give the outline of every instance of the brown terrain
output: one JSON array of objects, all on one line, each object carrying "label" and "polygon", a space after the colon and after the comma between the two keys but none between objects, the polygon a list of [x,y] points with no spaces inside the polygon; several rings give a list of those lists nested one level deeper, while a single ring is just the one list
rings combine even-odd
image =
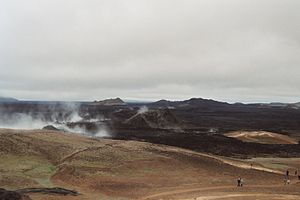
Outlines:
[{"label": "brown terrain", "polygon": [[[277,158],[256,158],[244,160],[197,152],[180,148],[143,142],[102,139],[57,131],[41,130],[26,131],[6,129],[0,129],[0,155],[1,159],[0,168],[0,187],[9,190],[16,191],[34,200],[52,200],[67,199],[72,200],[123,199],[196,199],[201,200],[208,199],[247,199],[255,199],[259,200],[272,199],[300,199],[300,185],[297,181],[296,177],[292,176],[290,185],[283,185],[283,174],[288,168],[293,176],[294,171],[300,168],[300,159],[296,158],[291,159]],[[34,188],[57,188],[55,187],[78,191],[78,195],[65,195],[50,193],[34,193],[29,191],[25,192],[19,189]],[[236,180],[240,176],[246,181],[243,188],[236,187]]]},{"label": "brown terrain", "polygon": [[[300,184],[296,173],[300,168],[300,110],[298,104],[231,104],[198,98],[182,101],[169,101],[163,100],[152,103],[126,103],[118,98],[102,101],[88,102],[38,102],[8,101],[0,103],[0,127],[6,127],[11,129],[0,129],[0,200],[58,200],[62,199],[79,200],[115,199],[119,200],[140,199],[171,199],[196,200],[231,199],[235,200],[300,199]],[[292,184],[284,185],[284,174],[289,169]],[[235,186],[239,176],[246,180],[243,188]]]}]

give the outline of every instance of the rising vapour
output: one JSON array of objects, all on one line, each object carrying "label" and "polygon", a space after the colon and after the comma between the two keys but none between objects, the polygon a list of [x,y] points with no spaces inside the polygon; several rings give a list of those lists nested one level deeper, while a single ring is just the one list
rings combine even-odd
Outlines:
[{"label": "rising vapour", "polygon": [[139,108],[141,109],[138,110],[138,114],[142,114],[148,112],[149,110],[147,106],[143,106]]},{"label": "rising vapour", "polygon": [[[47,110],[46,114],[40,109],[34,112],[26,112],[22,113],[16,112],[11,112],[10,110],[6,110],[0,109],[0,128],[33,130],[31,129],[41,129],[47,126],[50,126],[59,130],[64,131],[80,134],[91,136],[100,137],[110,137],[110,132],[103,122],[104,120],[103,116],[98,116],[95,118],[91,118],[87,115],[88,116],[81,116],[79,108],[80,108],[79,104],[64,102],[58,104],[50,105]],[[95,130],[91,131],[85,125],[85,123],[91,123],[95,124]],[[79,125],[75,125],[78,123]]]}]

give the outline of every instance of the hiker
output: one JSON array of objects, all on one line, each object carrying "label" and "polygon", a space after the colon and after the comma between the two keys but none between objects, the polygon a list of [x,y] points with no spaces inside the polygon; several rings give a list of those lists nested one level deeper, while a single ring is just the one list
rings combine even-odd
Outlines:
[{"label": "hiker", "polygon": [[286,176],[289,177],[289,170],[286,171]]},{"label": "hiker", "polygon": [[295,170],[295,176],[299,173],[297,172],[299,171]]},{"label": "hiker", "polygon": [[298,175],[298,179],[300,182],[300,175]]},{"label": "hiker", "polygon": [[240,182],[240,187],[243,187],[244,181],[241,177]]},{"label": "hiker", "polygon": [[243,182],[243,180],[240,176],[237,180],[237,187],[243,187],[244,180]]},{"label": "hiker", "polygon": [[284,185],[289,185],[290,184],[290,180],[288,176],[285,176],[284,181]]},{"label": "hiker", "polygon": [[238,178],[237,181],[237,187],[240,187],[241,185],[241,178]]}]

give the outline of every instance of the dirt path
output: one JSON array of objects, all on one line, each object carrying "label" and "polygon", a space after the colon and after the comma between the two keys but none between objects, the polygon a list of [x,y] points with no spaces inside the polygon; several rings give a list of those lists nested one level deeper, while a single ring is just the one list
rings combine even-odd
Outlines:
[{"label": "dirt path", "polygon": [[75,156],[86,151],[92,150],[96,150],[102,148],[108,147],[112,147],[115,145],[113,144],[104,144],[106,145],[98,146],[93,146],[80,149],[77,150],[66,156],[61,159],[59,163],[61,164]]},{"label": "dirt path", "polygon": [[[140,199],[141,200],[147,200],[156,199],[168,196],[181,194],[195,192],[200,192],[212,190],[225,189],[231,189],[238,188],[235,186],[215,186],[213,187],[206,187],[202,188],[196,187],[198,188],[180,189],[175,189],[177,190],[163,192],[147,196]],[[282,186],[283,185],[247,185],[246,188],[274,188]],[[298,197],[300,198],[299,195]]]},{"label": "dirt path", "polygon": [[[249,169],[256,170],[273,173],[278,174],[284,174],[284,172],[277,170],[268,168],[261,165],[257,163],[250,162],[237,159],[228,158],[220,156],[203,153],[193,151],[185,149],[168,146],[168,151],[170,151],[184,153],[187,155],[192,155],[197,156],[210,158],[232,166],[244,169]],[[162,151],[165,148],[160,146],[156,148],[160,148]],[[252,167],[251,165],[252,163]]]},{"label": "dirt path", "polygon": [[[226,200],[239,199],[243,200],[251,198],[252,199],[256,199],[258,198],[262,200],[271,200],[269,199],[276,200],[298,200],[300,197],[297,195],[279,194],[265,194],[257,193],[254,193],[250,194],[224,194],[217,196],[216,195],[200,197],[195,198],[192,200]],[[186,200],[188,200],[187,198]]]},{"label": "dirt path", "polygon": [[85,151],[89,150],[91,148],[89,147],[81,149],[80,149],[76,151],[75,151],[61,159],[59,163],[63,163],[67,160],[72,158],[74,156]]}]

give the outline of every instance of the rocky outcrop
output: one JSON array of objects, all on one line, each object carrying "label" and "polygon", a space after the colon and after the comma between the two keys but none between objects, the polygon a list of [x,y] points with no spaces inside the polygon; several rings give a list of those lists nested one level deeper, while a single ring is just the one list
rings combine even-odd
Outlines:
[{"label": "rocky outcrop", "polygon": [[0,189],[0,200],[31,200],[31,198],[30,197],[26,195],[15,191],[11,191],[1,188]]},{"label": "rocky outcrop", "polygon": [[61,130],[52,125],[48,125],[44,127],[43,126],[43,130],[47,130],[56,131],[61,131]]},{"label": "rocky outcrop", "polygon": [[76,196],[80,194],[77,191],[73,190],[66,189],[57,187],[53,188],[28,188],[17,190],[17,192],[21,194],[30,193],[36,193],[49,194],[66,195]]}]

